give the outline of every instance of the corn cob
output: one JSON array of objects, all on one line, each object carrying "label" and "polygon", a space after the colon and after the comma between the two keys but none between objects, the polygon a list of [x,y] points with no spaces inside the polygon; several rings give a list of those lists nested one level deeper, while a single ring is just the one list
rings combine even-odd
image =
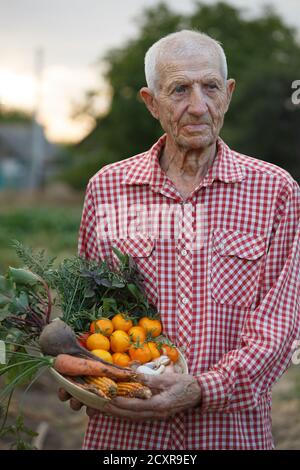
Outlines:
[{"label": "corn cob", "polygon": [[117,396],[121,396],[131,398],[139,398],[146,399],[151,397],[152,395],[151,390],[146,386],[140,383],[136,382],[119,382],[121,383],[117,383]]},{"label": "corn cob", "polygon": [[81,388],[85,390],[93,393],[102,398],[107,399],[105,400],[110,400],[111,397],[105,393],[100,388],[93,384],[83,383],[82,382],[75,379],[73,378],[75,377],[65,377],[71,382],[75,384]]},{"label": "corn cob", "polygon": [[97,387],[106,395],[110,398],[116,397],[117,393],[118,387],[116,383],[111,379],[107,377],[96,377],[88,376],[84,378],[86,382],[91,385],[95,385]]}]

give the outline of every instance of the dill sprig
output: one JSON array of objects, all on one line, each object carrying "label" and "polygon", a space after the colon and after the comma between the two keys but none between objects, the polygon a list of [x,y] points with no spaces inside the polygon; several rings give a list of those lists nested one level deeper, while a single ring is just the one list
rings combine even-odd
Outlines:
[{"label": "dill sprig", "polygon": [[12,240],[12,246],[15,250],[17,255],[21,261],[23,261],[24,265],[29,269],[41,277],[47,282],[51,281],[52,270],[56,257],[51,258],[45,255],[45,250],[41,250],[33,253],[33,248],[25,246],[17,240]]}]

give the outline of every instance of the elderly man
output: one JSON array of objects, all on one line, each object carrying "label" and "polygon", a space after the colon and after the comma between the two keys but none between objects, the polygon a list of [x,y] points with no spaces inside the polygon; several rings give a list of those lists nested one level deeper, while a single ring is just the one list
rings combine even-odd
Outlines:
[{"label": "elderly man", "polygon": [[[170,374],[144,379],[154,392],[153,398],[147,400],[115,398],[102,413],[89,410],[90,419],[84,445],[85,449],[270,449],[274,448],[271,429],[271,387],[290,364],[295,339],[299,339],[299,187],[287,172],[271,164],[238,153],[230,149],[219,136],[235,85],[234,79],[227,79],[226,59],[222,48],[216,41],[206,35],[192,31],[181,31],[162,38],[149,49],[145,58],[146,85],[140,92],[143,101],[154,118],[159,120],[165,133],[147,152],[102,168],[90,181],[87,190],[80,231],[80,254],[91,259],[109,258],[115,264],[112,246],[132,255],[145,280],[146,293],[159,310],[165,332],[176,345],[183,350],[188,362],[189,375]],[[130,211],[132,207],[143,209],[138,216]],[[71,406],[77,410],[81,405],[72,399]],[[134,232],[130,221],[136,223]]]}]

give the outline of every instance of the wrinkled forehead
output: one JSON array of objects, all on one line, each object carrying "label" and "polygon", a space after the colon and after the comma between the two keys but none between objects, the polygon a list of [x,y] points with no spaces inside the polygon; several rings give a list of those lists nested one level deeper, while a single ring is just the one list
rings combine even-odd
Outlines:
[{"label": "wrinkled forehead", "polygon": [[172,51],[166,52],[159,57],[156,65],[157,77],[157,83],[159,87],[163,86],[166,81],[170,81],[173,77],[182,76],[200,77],[205,74],[214,75],[221,80],[225,80],[222,74],[221,58],[217,50],[213,48],[204,48],[195,53],[180,55],[176,54],[176,51]]}]

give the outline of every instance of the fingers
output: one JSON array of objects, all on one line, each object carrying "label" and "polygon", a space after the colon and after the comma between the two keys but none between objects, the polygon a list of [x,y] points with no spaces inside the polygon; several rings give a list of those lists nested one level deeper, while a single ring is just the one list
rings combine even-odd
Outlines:
[{"label": "fingers", "polygon": [[99,411],[93,408],[87,407],[86,408],[86,414],[90,417],[88,418],[93,418],[95,415],[99,413]]},{"label": "fingers", "polygon": [[141,373],[137,374],[137,380],[151,388],[155,388],[159,389],[163,387],[163,382],[160,375],[156,376],[148,374],[139,374]]},{"label": "fingers", "polygon": [[58,392],[58,396],[61,401],[66,401],[70,399],[71,397],[71,396],[67,391],[62,388],[59,388]]},{"label": "fingers", "polygon": [[160,413],[166,409],[168,403],[167,399],[169,395],[167,392],[163,392],[148,399],[139,399],[119,397],[114,398],[111,402],[113,405],[119,408],[130,411],[149,411],[153,412],[153,410],[157,411]]},{"label": "fingers", "polygon": [[82,408],[83,404],[84,403],[82,403],[76,399],[72,397],[70,399],[70,405],[71,409],[75,411],[79,411]]},{"label": "fingers", "polygon": [[177,382],[176,381],[181,379],[183,374],[179,374],[173,373],[172,374],[168,373],[169,374],[162,374],[157,376],[148,374],[138,374],[138,380],[149,387],[152,390],[161,390],[161,391],[171,388],[169,387],[173,385]]},{"label": "fingers", "polygon": [[70,395],[67,391],[62,388],[59,388],[58,392],[58,396],[60,400],[65,402],[66,401],[70,400],[70,408],[74,410],[74,411],[78,411],[82,408],[83,404],[84,403],[82,403]]}]

